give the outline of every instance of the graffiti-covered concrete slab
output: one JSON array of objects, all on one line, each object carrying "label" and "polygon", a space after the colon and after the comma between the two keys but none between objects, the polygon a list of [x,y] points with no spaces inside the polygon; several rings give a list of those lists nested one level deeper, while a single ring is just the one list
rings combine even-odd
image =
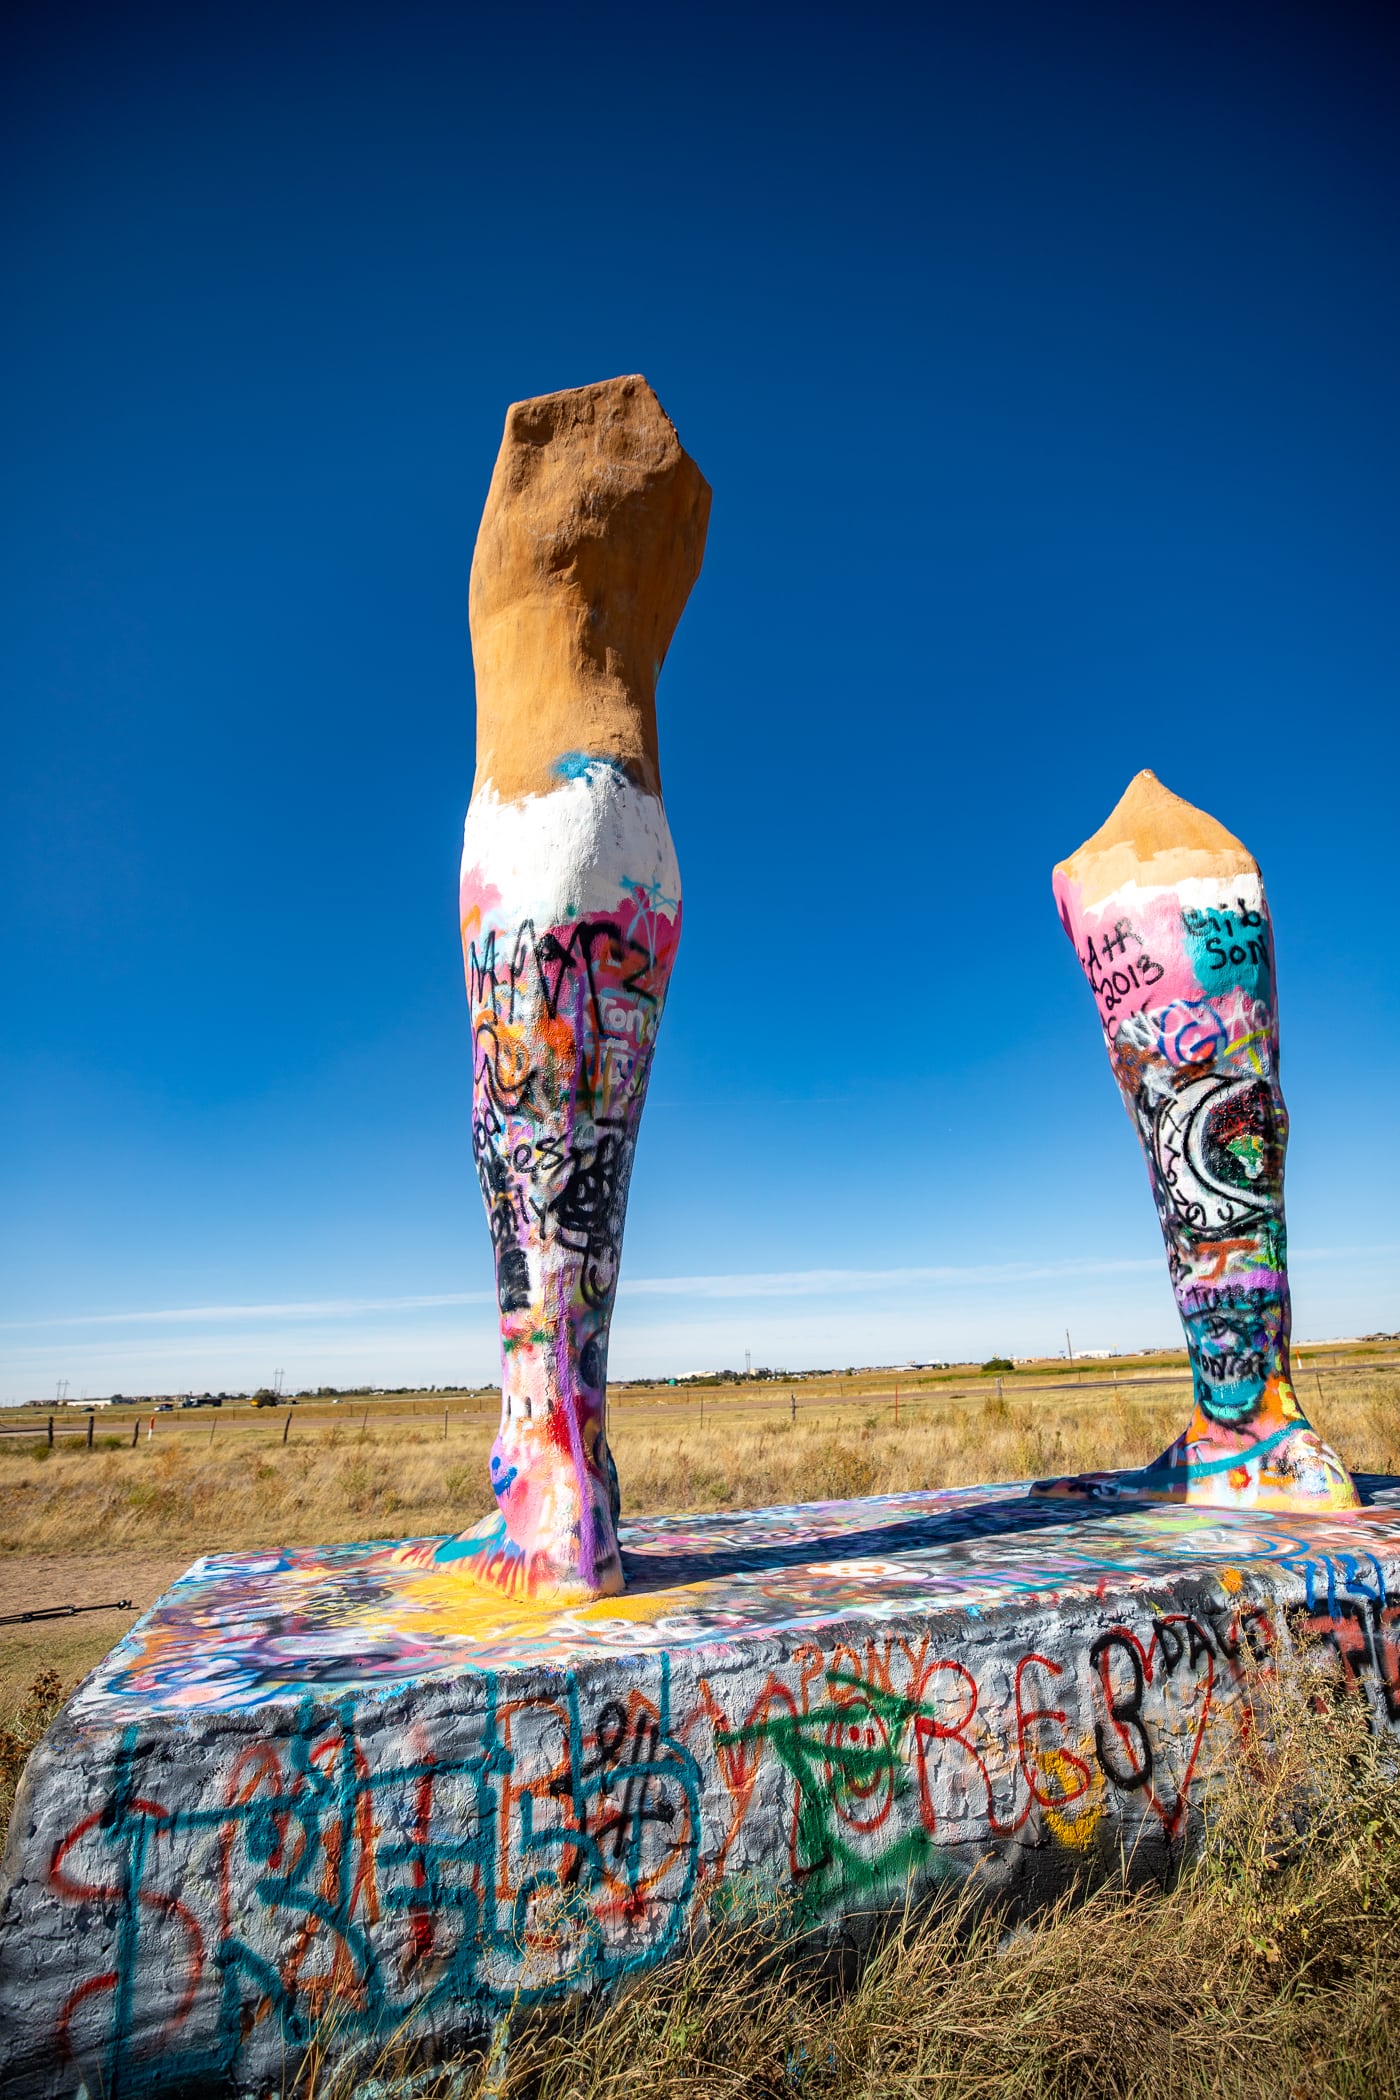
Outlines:
[{"label": "graffiti-covered concrete slab", "polygon": [[32,1761],[13,1822],[0,1923],[0,2090],[13,2097],[278,2091],[318,2022],[333,2020],[337,2048],[370,2051],[391,2036],[456,2040],[515,2007],[605,1986],[663,1961],[714,1908],[783,1892],[800,1920],[838,1932],[856,1915],[979,1870],[1008,1890],[1049,1884],[1073,1863],[1129,1845],[1145,1869],[1188,1840],[1203,1796],[1237,1744],[1247,1665],[1309,1626],[1366,1689],[1381,1725],[1400,1719],[1400,1483],[1367,1482],[1361,1511],[1300,1519],[1127,1503],[1090,1512],[1010,1485],[623,1526],[627,1592],[562,1611],[526,1607],[468,1585],[435,1558],[437,1540],[201,1560],[80,1688]]}]

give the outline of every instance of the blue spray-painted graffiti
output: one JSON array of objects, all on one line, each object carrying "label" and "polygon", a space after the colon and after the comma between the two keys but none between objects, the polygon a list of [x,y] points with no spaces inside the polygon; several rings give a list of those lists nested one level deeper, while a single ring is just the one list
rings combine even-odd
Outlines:
[{"label": "blue spray-painted graffiti", "polygon": [[[697,1871],[700,1801],[697,1763],[671,1733],[669,1669],[663,1656],[655,1704],[637,1690],[604,1702],[586,1726],[577,1682],[569,1678],[554,1696],[502,1700],[495,1676],[483,1680],[483,1708],[469,1720],[470,1746],[377,1763],[351,1699],[328,1711],[306,1701],[286,1736],[253,1735],[228,1763],[220,1800],[166,1810],[139,1729],[122,1730],[108,1798],[55,1845],[49,1887],[71,1902],[116,1910],[115,1960],[68,1995],[58,2014],[58,2051],[95,2068],[110,2100],[230,2077],[253,2028],[270,2021],[284,2050],[295,2058],[330,2008],[342,2038],[431,2031],[439,2012],[475,2008],[483,2020],[504,2007],[604,1986],[631,1970],[662,1959],[684,1922]],[[137,1977],[178,1975],[181,1987],[156,2022],[137,2016]],[[392,1733],[399,1747],[416,1732],[412,1721]]]}]

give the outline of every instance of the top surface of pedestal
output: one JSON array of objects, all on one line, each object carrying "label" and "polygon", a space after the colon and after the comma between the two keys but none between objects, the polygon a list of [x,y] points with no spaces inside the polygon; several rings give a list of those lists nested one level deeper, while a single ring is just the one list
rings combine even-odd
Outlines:
[{"label": "top surface of pedestal", "polygon": [[581,1607],[553,1611],[514,1603],[477,1588],[450,1565],[433,1564],[434,1539],[207,1557],[172,1586],[81,1688],[69,1710],[74,1722],[107,1725],[151,1714],[230,1712],[303,1697],[376,1692],[477,1671],[578,1665],[635,1654],[957,1611],[976,1614],[1021,1597],[1090,1595],[1159,1583],[1195,1567],[1232,1585],[1239,1570],[1264,1561],[1327,1583],[1329,1565],[1400,1550],[1400,1482],[1375,1480],[1369,1507],[1353,1515],[1286,1518],[1184,1509],[1134,1500],[1091,1509],[1031,1496],[1025,1483],[634,1522],[621,1530],[628,1592]]}]

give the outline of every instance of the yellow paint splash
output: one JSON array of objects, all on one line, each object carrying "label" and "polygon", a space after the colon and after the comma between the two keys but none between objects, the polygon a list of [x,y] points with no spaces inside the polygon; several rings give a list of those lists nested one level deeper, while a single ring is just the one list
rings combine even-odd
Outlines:
[{"label": "yellow paint splash", "polygon": [[1053,1748],[1038,1753],[1036,1760],[1040,1795],[1055,1791],[1064,1798],[1064,1805],[1057,1807],[1042,1801],[1043,1818],[1046,1826],[1058,1843],[1070,1850],[1085,1851],[1091,1846],[1103,1812],[1102,1783],[1098,1780],[1071,1802],[1067,1798],[1082,1781],[1082,1768],[1063,1749]]}]

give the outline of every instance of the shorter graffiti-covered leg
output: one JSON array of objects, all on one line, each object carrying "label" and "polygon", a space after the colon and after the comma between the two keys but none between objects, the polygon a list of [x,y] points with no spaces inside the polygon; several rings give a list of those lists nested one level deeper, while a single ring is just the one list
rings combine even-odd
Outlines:
[{"label": "shorter graffiti-covered leg", "polygon": [[[1352,1509],[1356,1491],[1343,1463],[1309,1425],[1294,1389],[1289,1359],[1290,1315],[1283,1195],[1287,1118],[1278,1077],[1279,1042],[1272,929],[1259,866],[1243,845],[1210,816],[1172,794],[1146,770],[1138,774],[1103,827],[1054,871],[1059,911],[1095,997],[1115,1077],[1145,1153],[1192,1369],[1195,1406],[1187,1429],[1153,1465],[1136,1475],[1110,1477],[1131,1490],[1197,1505],[1292,1512]],[[1046,1484],[1062,1492],[1093,1491],[1092,1480]]]}]

